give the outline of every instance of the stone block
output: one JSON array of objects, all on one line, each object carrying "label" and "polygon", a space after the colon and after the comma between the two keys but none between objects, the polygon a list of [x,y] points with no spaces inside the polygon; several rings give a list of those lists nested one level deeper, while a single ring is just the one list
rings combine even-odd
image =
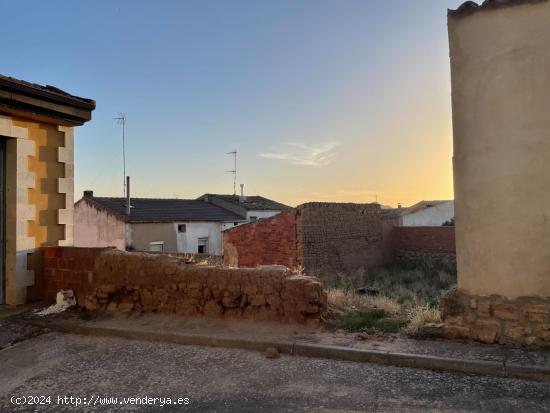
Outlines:
[{"label": "stone block", "polygon": [[526,304],[523,308],[523,313],[524,319],[533,322],[544,323],[548,321],[550,313],[550,304],[544,305],[546,304]]},{"label": "stone block", "polygon": [[498,322],[484,321],[479,321],[472,327],[473,338],[481,342],[486,343],[495,343],[500,337],[500,325]]},{"label": "stone block", "polygon": [[518,305],[510,303],[499,303],[493,305],[493,315],[497,318],[501,320],[518,320],[519,316]]}]

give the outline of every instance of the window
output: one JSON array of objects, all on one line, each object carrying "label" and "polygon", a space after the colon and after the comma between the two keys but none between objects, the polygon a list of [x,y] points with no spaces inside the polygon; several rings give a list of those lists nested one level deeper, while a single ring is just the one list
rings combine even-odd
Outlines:
[{"label": "window", "polygon": [[256,216],[250,216],[249,219],[250,222],[254,222],[257,221],[258,217]]},{"label": "window", "polygon": [[198,241],[198,253],[201,254],[208,254],[208,237],[204,237],[206,238],[199,238]]},{"label": "window", "polygon": [[186,224],[178,224],[177,229],[178,233],[185,233],[186,231]]},{"label": "window", "polygon": [[233,225],[236,226],[238,225],[238,222],[234,222]]},{"label": "window", "polygon": [[164,248],[164,242],[162,241],[155,241],[149,243],[149,251],[154,252],[163,252]]}]

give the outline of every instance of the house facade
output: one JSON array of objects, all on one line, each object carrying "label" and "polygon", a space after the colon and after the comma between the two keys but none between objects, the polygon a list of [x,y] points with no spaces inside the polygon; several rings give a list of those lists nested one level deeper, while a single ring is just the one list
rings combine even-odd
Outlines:
[{"label": "house facade", "polygon": [[454,200],[444,200],[442,201],[422,201],[408,208],[402,209],[400,212],[399,222],[401,226],[440,226],[447,222],[451,221],[454,217]]},{"label": "house facade", "polygon": [[177,253],[194,253],[216,255],[223,255],[222,230],[245,222],[245,218],[221,207],[197,200],[163,199],[133,198],[130,203],[130,214],[127,213],[127,198],[94,197],[92,191],[86,191],[84,197],[75,204],[75,245],[82,247],[105,247],[112,246],[122,250],[128,249],[132,250]]},{"label": "house facade", "polygon": [[1,258],[0,277],[0,304],[16,305],[27,302],[27,288],[34,285],[34,273],[29,268],[29,260],[37,248],[48,246],[73,246],[73,213],[74,173],[73,128],[91,120],[91,113],[95,108],[95,101],[71,95],[52,86],[43,86],[0,75],[0,254]]}]

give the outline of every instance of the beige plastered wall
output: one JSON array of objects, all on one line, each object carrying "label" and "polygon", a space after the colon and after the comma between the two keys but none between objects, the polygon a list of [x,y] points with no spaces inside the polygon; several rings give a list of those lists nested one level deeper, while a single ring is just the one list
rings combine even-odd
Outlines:
[{"label": "beige plastered wall", "polygon": [[5,300],[7,304],[21,304],[26,302],[27,287],[34,285],[34,275],[27,265],[28,255],[33,253],[38,246],[73,245],[73,202],[74,173],[73,128],[29,121],[0,114],[0,138],[6,141],[6,220],[5,273],[6,283]]},{"label": "beige plastered wall", "polygon": [[75,223],[74,232],[74,245],[77,247],[115,247],[121,250],[125,250],[125,222],[113,214],[98,208],[88,202],[84,198],[75,205],[74,218]]},{"label": "beige plastered wall", "polygon": [[466,293],[478,295],[496,294],[512,299],[524,296],[550,297],[550,9],[550,1],[499,9],[479,11],[467,16],[448,17],[452,82],[453,128],[454,132],[454,177],[458,279],[458,288]]}]

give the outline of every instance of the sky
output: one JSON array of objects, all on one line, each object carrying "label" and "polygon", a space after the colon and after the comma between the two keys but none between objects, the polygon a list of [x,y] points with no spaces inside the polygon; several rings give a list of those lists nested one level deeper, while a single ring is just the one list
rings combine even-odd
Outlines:
[{"label": "sky", "polygon": [[446,8],[456,8],[462,0],[294,0],[248,1],[174,0],[17,1],[1,0],[4,17],[0,26],[0,73],[36,83],[53,85],[71,93],[98,102],[91,121],[75,130],[75,198],[88,189],[98,196],[123,196],[122,129],[113,119],[119,112],[126,113],[126,172],[131,176],[132,197],[195,198],[204,193],[233,193],[233,161],[229,151],[237,150],[237,186],[244,182],[246,194],[264,196],[294,206],[308,201],[377,202],[388,206],[409,205],[423,199],[452,199],[452,133]]}]

